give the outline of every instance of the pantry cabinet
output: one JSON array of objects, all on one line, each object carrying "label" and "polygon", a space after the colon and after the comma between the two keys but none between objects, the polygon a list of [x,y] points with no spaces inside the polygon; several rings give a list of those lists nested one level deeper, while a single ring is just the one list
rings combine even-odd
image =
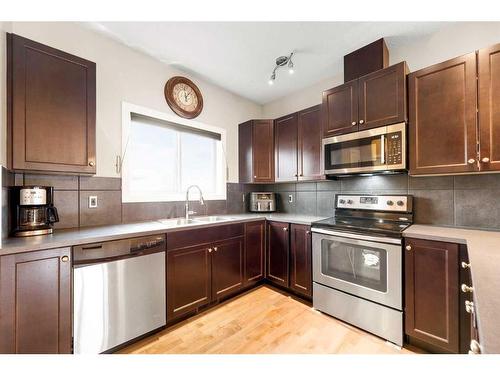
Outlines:
[{"label": "pantry cabinet", "polygon": [[239,137],[238,147],[239,157],[239,183],[265,183],[274,182],[274,124],[273,120],[251,120],[239,125],[238,133]]},{"label": "pantry cabinet", "polygon": [[396,123],[407,121],[406,86],[406,76],[408,72],[406,62],[402,62],[395,65],[382,69],[323,92],[322,110],[323,132],[323,137],[329,137]]},{"label": "pantry cabinet", "polygon": [[18,170],[92,174],[96,172],[95,122],[96,118],[96,67],[95,63],[14,34],[7,34],[7,84],[8,138],[7,142],[8,165],[10,169]]},{"label": "pantry cabinet", "polygon": [[72,328],[71,317],[71,248],[62,248],[0,256],[0,353],[11,354],[46,354],[71,353]]},{"label": "pantry cabinet", "polygon": [[462,267],[462,262],[467,263],[466,248],[459,244],[408,238],[405,241],[405,308],[404,312],[405,330],[411,344],[422,347],[430,352],[459,353],[465,352],[470,340],[470,314],[465,311],[465,300],[472,300],[472,296],[466,289],[462,291],[461,285],[470,286],[470,275],[465,273],[466,269]]}]

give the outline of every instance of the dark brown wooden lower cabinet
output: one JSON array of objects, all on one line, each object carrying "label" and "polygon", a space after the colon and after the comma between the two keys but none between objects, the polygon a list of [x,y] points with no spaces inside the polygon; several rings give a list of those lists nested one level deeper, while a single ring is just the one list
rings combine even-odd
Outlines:
[{"label": "dark brown wooden lower cabinet", "polygon": [[288,288],[289,284],[289,223],[275,222],[271,221],[267,223],[267,250],[266,273],[266,278],[271,282],[277,285]]},{"label": "dark brown wooden lower cabinet", "polygon": [[307,297],[312,297],[312,276],[311,253],[311,234],[310,227],[306,225],[300,225],[292,224],[290,231],[290,288],[296,292]]},{"label": "dark brown wooden lower cabinet", "polygon": [[457,244],[417,239],[406,239],[405,244],[405,333],[412,339],[417,339],[417,343],[429,344],[428,350],[458,353],[460,349],[459,272],[459,245]]},{"label": "dark brown wooden lower cabinet", "polygon": [[265,275],[264,264],[266,240],[265,236],[266,232],[266,223],[263,219],[262,221],[250,222],[245,224],[245,240],[244,283],[248,285],[255,283],[263,279]]},{"label": "dark brown wooden lower cabinet", "polygon": [[211,302],[211,254],[209,251],[209,246],[205,244],[184,249],[174,250],[167,251],[167,322],[194,311]]},{"label": "dark brown wooden lower cabinet", "polygon": [[71,248],[61,248],[48,250],[0,256],[0,353],[44,354],[71,353],[72,330],[71,325]]},{"label": "dark brown wooden lower cabinet", "polygon": [[242,237],[234,239],[228,240],[215,244],[212,248],[212,300],[216,300],[235,293],[243,287],[243,248],[244,242]]}]

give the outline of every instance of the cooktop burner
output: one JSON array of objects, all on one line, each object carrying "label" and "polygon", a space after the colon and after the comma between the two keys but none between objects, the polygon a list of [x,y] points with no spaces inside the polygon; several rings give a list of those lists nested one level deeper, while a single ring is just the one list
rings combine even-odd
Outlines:
[{"label": "cooktop burner", "polygon": [[364,234],[393,237],[398,238],[402,237],[402,232],[411,225],[413,216],[412,207],[412,196],[360,195],[340,194],[335,197],[335,216],[330,218],[312,223],[312,228],[319,228]]}]

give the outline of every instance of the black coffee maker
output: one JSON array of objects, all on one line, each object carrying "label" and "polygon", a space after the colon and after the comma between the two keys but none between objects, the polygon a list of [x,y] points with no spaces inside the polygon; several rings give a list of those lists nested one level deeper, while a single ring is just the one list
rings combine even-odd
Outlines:
[{"label": "black coffee maker", "polygon": [[53,231],[52,225],[59,220],[57,210],[53,203],[53,187],[35,186],[17,186],[11,188],[11,211],[13,215],[12,228],[12,234],[15,236],[30,236],[46,234],[51,234]]}]

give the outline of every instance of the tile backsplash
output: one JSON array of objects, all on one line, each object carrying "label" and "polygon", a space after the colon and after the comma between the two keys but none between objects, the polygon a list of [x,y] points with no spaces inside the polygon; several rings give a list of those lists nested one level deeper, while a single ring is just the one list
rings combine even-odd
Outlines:
[{"label": "tile backsplash", "polygon": [[[242,198],[252,191],[272,191],[277,193],[277,206],[279,212],[321,216],[333,216],[334,198],[336,193],[393,194],[410,194],[414,196],[415,223],[491,229],[500,229],[500,174],[429,177],[410,177],[405,174],[387,176],[353,177],[315,182],[285,183],[262,185],[227,183],[227,200],[207,201],[203,207],[193,200],[189,203],[197,215],[233,214],[246,212],[247,203]],[[33,184],[55,186],[54,200],[60,216],[60,222],[56,224],[56,228],[70,228],[125,223],[166,218],[181,217],[185,213],[184,202],[165,202],[121,203],[121,178],[53,175],[23,174],[13,174],[3,168],[3,192],[2,211],[4,227],[2,233],[7,233],[8,214],[7,199],[8,186],[26,184]],[[98,208],[88,208],[88,196],[97,196]]]},{"label": "tile backsplash", "polygon": [[[58,210],[60,221],[55,224],[55,228],[62,229],[101,225],[107,225],[159,219],[164,218],[182,217],[185,213],[184,202],[158,202],[136,203],[122,203],[121,194],[121,179],[117,178],[59,175],[53,175],[22,173],[11,173],[2,167],[3,179],[2,209],[3,221],[2,235],[8,234],[9,228],[8,187],[16,185],[38,185],[54,187],[54,204]],[[262,189],[260,185],[248,185],[233,183],[227,183],[227,200],[208,201],[202,206],[194,201],[190,201],[190,207],[197,213],[194,215],[213,215],[229,213],[242,213],[246,211],[242,196],[251,191]],[[99,205],[95,208],[89,208],[88,202],[90,196],[96,196]]]},{"label": "tile backsplash", "polygon": [[[424,177],[411,177],[405,174],[394,175],[363,177],[349,177],[333,180],[315,182],[291,183],[285,183],[263,186],[268,191],[277,192],[278,210],[283,212],[323,216],[333,216],[334,198],[336,193],[391,194],[409,194],[414,196],[414,223],[490,229],[500,229],[500,174]],[[292,202],[287,199],[291,194]]]}]

